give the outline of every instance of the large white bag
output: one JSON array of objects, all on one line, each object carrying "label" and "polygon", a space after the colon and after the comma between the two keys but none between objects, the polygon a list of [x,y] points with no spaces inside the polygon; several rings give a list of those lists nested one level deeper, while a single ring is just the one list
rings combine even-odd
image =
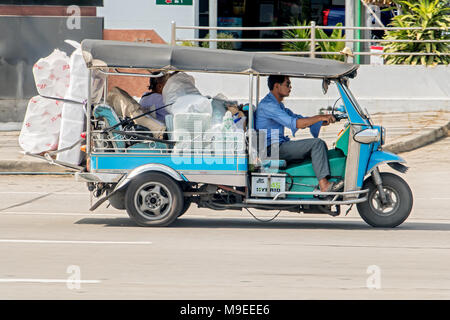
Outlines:
[{"label": "large white bag", "polygon": [[[62,102],[57,100],[47,99],[40,96],[36,96],[30,99],[24,119],[23,125],[19,137],[19,144],[25,152],[35,153],[56,150],[58,146],[59,131],[61,122]],[[37,89],[40,95],[63,98],[69,86],[70,76],[69,57],[64,53],[56,48],[50,55],[37,61],[33,68],[33,73]]]},{"label": "large white bag", "polygon": [[[202,95],[199,91],[195,86],[195,79],[191,76],[183,72],[179,72],[172,75],[168,79],[165,84],[162,92],[163,100],[166,105],[174,103],[180,97],[187,95]],[[174,114],[172,105],[165,108],[168,112]]]},{"label": "large white bag", "polygon": [[[81,102],[87,101],[88,93],[89,72],[82,54],[81,45],[77,42],[70,40],[64,41],[73,46],[76,50],[71,54],[70,61],[70,84],[67,92],[64,98],[70,100]],[[85,129],[85,119],[86,121],[85,107],[81,104],[65,102],[62,111],[62,118],[59,139],[59,145],[58,149],[62,149],[71,146],[80,139],[80,135]],[[57,160],[77,165],[82,161],[83,155],[78,145],[73,148],[57,154]],[[100,73],[96,73],[92,85],[92,91],[91,93],[92,103],[97,103],[101,98],[103,92],[104,80]]]},{"label": "large white bag", "polygon": [[42,152],[56,150],[58,146],[59,133],[61,121],[62,102],[51,99],[47,99],[40,96],[36,96],[30,99],[21,131],[19,137],[19,144],[24,151],[32,153],[40,153]]},{"label": "large white bag", "polygon": [[33,73],[37,90],[40,95],[63,98],[69,86],[70,78],[70,70],[69,59],[65,52],[55,49],[50,55],[37,61],[33,67]]},{"label": "large white bag", "polygon": [[212,114],[212,100],[200,95],[186,95],[178,98],[172,106],[171,113],[175,115],[179,113],[205,113]]}]

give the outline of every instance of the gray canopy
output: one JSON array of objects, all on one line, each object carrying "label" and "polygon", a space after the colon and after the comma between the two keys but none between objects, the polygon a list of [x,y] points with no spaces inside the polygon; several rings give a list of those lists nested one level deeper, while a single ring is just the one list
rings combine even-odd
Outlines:
[{"label": "gray canopy", "polygon": [[103,67],[118,68],[135,68],[192,71],[205,72],[234,73],[268,75],[277,74],[286,75],[294,77],[335,79],[344,76],[353,76],[358,66],[357,65],[326,59],[315,59],[298,57],[284,56],[273,54],[257,53],[227,50],[219,50],[194,47],[174,46],[129,42],[124,42],[104,40],[82,40],[82,50],[88,68],[99,68]]}]

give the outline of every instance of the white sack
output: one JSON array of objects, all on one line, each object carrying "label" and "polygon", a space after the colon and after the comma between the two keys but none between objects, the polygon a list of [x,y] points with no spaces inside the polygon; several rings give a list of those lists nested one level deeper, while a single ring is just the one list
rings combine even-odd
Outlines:
[{"label": "white sack", "polygon": [[65,52],[55,49],[49,56],[39,59],[35,64],[33,68],[33,73],[37,90],[40,95],[63,98],[69,86],[70,78],[70,70],[69,59]]},{"label": "white sack", "polygon": [[[75,48],[70,58],[70,84],[64,97],[65,99],[83,102],[88,99],[89,71],[86,66],[85,61],[82,55],[81,45],[77,42],[69,40],[65,41]],[[85,122],[86,118],[84,105],[66,102],[63,106],[62,115],[61,128],[59,138],[59,149],[63,149],[72,145],[80,139],[80,135],[85,129]],[[83,155],[78,145],[73,148],[57,154],[57,160],[77,165],[79,165],[82,160]],[[103,92],[104,78],[97,73],[92,84],[92,94],[91,92],[92,103],[97,103],[101,98]]]},{"label": "white sack", "polygon": [[175,103],[171,106],[172,108],[171,113],[175,115],[181,113],[205,113],[212,114],[212,105],[211,101],[212,100],[200,95],[186,95],[178,98]]},{"label": "white sack", "polygon": [[[24,119],[23,125],[19,137],[19,144],[24,151],[32,153],[39,153],[56,150],[58,145],[63,103],[57,100],[47,99],[40,96],[36,96],[30,99]],[[33,67],[33,74],[35,79],[35,83],[39,94],[51,97],[63,98],[69,86],[70,74],[69,59],[65,53],[56,48],[49,56],[39,59]]]},{"label": "white sack", "polygon": [[24,151],[32,153],[40,153],[46,151],[56,150],[58,146],[59,131],[61,122],[62,103],[60,101],[44,98],[40,96],[36,96],[30,99],[25,116],[22,128],[19,137],[19,144]]},{"label": "white sack", "polygon": [[[191,76],[183,72],[179,72],[174,74],[169,77],[165,84],[162,92],[164,104],[170,104],[175,102],[179,97],[187,95],[202,95],[199,91],[195,86],[195,79]],[[170,110],[172,110],[172,105],[165,108],[170,113],[174,113]]]}]

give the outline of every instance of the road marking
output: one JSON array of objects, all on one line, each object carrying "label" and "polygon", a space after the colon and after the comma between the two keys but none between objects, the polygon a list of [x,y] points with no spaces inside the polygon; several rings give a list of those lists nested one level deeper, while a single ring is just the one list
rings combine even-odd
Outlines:
[{"label": "road marking", "polygon": [[[31,192],[15,191],[0,191],[0,194],[42,194],[48,194],[49,192],[39,192],[35,191]],[[91,193],[87,192],[50,192],[50,194],[53,195],[88,195]]]},{"label": "road marking", "polygon": [[8,215],[6,214],[13,215],[51,215],[72,216],[87,216],[95,218],[96,217],[128,217],[128,215],[124,213],[113,213],[109,214],[91,213],[58,213],[52,212],[54,213],[48,212],[26,212],[28,211],[20,212],[4,211],[0,213],[3,215]]},{"label": "road marking", "polygon": [[66,240],[40,240],[32,239],[28,240],[16,239],[0,239],[0,243],[24,243],[28,244],[32,243],[41,244],[109,244],[114,244],[137,245],[147,245],[152,244],[152,242],[146,241],[100,241]]},{"label": "road marking", "polygon": [[13,279],[9,278],[11,279],[0,279],[0,283],[60,283],[81,284],[94,284],[101,283],[101,281],[99,280],[82,280],[52,279]]},{"label": "road marking", "polygon": [[450,200],[450,197],[440,197],[430,198],[418,197],[415,199],[420,200],[418,199],[423,200]]}]

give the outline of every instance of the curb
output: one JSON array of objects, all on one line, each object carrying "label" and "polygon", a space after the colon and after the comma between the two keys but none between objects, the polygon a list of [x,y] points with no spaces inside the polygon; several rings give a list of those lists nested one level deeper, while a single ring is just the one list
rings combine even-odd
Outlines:
[{"label": "curb", "polygon": [[42,162],[34,161],[26,161],[18,160],[20,161],[8,160],[0,160],[0,173],[5,174],[9,172],[14,173],[22,172],[24,173],[35,173],[44,172],[46,173],[51,172],[60,173],[71,172],[64,168],[57,165],[52,165],[42,160]]},{"label": "curb", "polygon": [[383,148],[385,150],[396,154],[400,153],[407,152],[420,148],[436,141],[442,138],[447,136],[450,129],[450,121],[447,124],[428,133],[408,140],[395,143],[388,145]]}]

